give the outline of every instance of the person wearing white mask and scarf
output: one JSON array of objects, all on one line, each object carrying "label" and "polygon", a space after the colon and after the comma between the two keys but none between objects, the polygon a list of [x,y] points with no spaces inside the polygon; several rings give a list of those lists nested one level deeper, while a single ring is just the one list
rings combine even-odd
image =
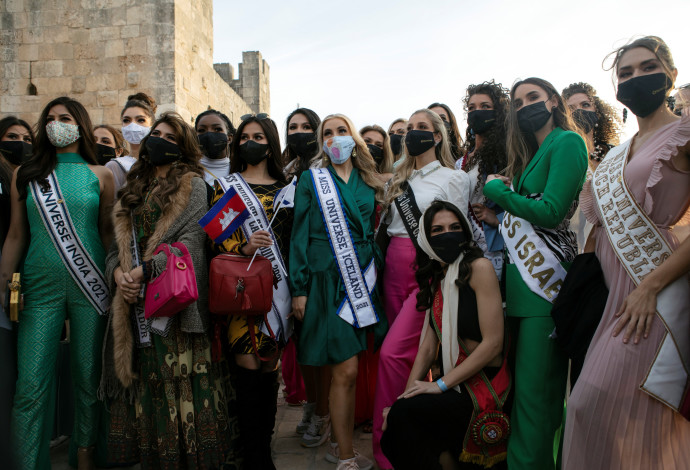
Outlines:
[{"label": "person wearing white mask and scarf", "polygon": [[[422,252],[418,252],[416,278],[420,289],[417,295],[417,309],[427,311],[420,346],[405,389],[391,408],[384,410],[384,432],[381,443],[384,453],[396,470],[441,468],[440,456],[447,452],[460,468],[505,468],[506,444],[510,427],[506,411],[510,390],[511,379],[505,355],[503,314],[499,285],[491,263],[472,239],[470,226],[465,213],[449,202],[436,200],[426,209],[419,223],[418,243]],[[424,381],[437,354],[441,357],[441,377],[435,382]]]},{"label": "person wearing white mask and scarf", "polygon": [[129,143],[130,151],[130,155],[122,156],[112,159],[104,165],[110,169],[114,177],[116,195],[125,183],[127,174],[133,165],[138,159],[141,141],[150,133],[152,123],[155,121],[155,114],[157,107],[155,99],[143,92],[139,92],[129,96],[127,101],[121,112],[122,134],[125,140]]}]

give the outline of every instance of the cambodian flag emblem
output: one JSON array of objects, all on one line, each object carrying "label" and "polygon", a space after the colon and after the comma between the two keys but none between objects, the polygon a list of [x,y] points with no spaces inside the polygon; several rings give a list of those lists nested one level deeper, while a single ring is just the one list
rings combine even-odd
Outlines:
[{"label": "cambodian flag emblem", "polygon": [[211,239],[217,244],[221,243],[230,237],[241,225],[249,216],[249,212],[240,196],[237,193],[234,188],[229,188],[222,197],[198,222]]}]

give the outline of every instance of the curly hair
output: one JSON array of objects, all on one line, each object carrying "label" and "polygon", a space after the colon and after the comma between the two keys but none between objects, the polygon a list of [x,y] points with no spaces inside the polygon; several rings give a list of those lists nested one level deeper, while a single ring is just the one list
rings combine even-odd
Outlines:
[{"label": "curly hair", "polygon": [[[461,251],[464,255],[459,267],[458,278],[455,282],[458,287],[462,287],[468,283],[472,274],[471,262],[484,256],[483,252],[476,244],[472,237],[472,232],[467,220],[455,205],[447,201],[435,200],[425,211],[422,221],[427,237],[430,238],[431,225],[436,214],[444,210],[451,212],[457,217],[465,233],[469,235],[468,240],[461,245]],[[433,260],[422,250],[418,249],[416,259],[417,269],[415,277],[419,287],[416,306],[417,310],[425,310],[430,308],[432,304],[435,290],[445,274],[444,268],[439,261]]]},{"label": "curly hair", "polygon": [[[569,85],[562,92],[563,99],[567,101],[572,96],[579,93],[585,94],[594,104],[598,120],[597,126],[593,129],[593,143],[595,148],[602,146],[616,146],[619,142],[619,136],[621,124],[621,119],[615,109],[610,105],[598,97],[596,91],[590,84],[582,82],[578,82]],[[595,149],[589,149],[590,152]]]},{"label": "curly hair", "polygon": [[469,124],[466,130],[466,141],[464,149],[468,154],[474,150],[473,155],[465,162],[468,169],[478,164],[480,177],[482,181],[490,174],[497,173],[503,170],[507,166],[506,151],[506,118],[510,109],[509,90],[493,80],[474,85],[470,85],[467,89],[463,103],[463,107],[467,114],[469,103],[472,96],[479,94],[484,94],[490,96],[495,112],[495,123],[484,135],[483,143],[480,148],[475,148],[476,136],[472,133]]},{"label": "curly hair", "polygon": [[[150,126],[153,132],[162,122],[173,128],[176,140],[176,144],[179,148],[182,156],[180,160],[172,164],[165,178],[158,179],[158,190],[152,193],[151,200],[164,211],[174,193],[178,191],[180,179],[187,173],[192,172],[203,178],[203,170],[199,163],[202,156],[195,131],[184,120],[180,115],[174,112],[165,112]],[[156,167],[150,161],[146,144],[151,136],[150,132],[141,142],[141,150],[137,161],[128,173],[125,186],[120,190],[118,196],[121,201],[121,209],[114,214],[115,218],[130,217],[131,213],[139,214],[144,206],[144,199],[156,177]]]}]

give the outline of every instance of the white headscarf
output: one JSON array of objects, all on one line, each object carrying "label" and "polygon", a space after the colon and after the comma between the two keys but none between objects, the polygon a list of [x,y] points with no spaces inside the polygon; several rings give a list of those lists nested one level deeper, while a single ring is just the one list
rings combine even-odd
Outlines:
[{"label": "white headscarf", "polygon": [[[457,322],[458,317],[457,312],[459,297],[459,290],[455,282],[458,277],[459,265],[465,256],[462,252],[455,261],[448,266],[445,276],[441,283],[441,290],[443,298],[442,321],[442,335],[441,342],[443,355],[442,360],[444,373],[450,372],[455,366],[459,353],[458,331]],[[425,232],[424,222],[425,210],[420,219],[417,239],[419,247],[432,259],[444,263],[431,247]],[[432,308],[428,308],[426,315],[420,342],[424,340],[425,334],[436,334],[427,331]],[[471,227],[463,211],[458,209],[464,220],[467,227]],[[460,393],[459,386],[452,387]],[[472,236],[471,231],[467,236]]]}]

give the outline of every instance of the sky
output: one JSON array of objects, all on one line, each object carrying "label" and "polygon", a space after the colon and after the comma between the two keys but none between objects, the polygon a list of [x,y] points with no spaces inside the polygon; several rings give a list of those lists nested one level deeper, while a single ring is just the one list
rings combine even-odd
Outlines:
[{"label": "sky", "polygon": [[[535,76],[548,80],[560,91],[571,83],[583,81],[593,85],[601,98],[622,111],[622,106],[616,101],[611,72],[602,69],[602,60],[615,48],[638,36],[659,35],[670,46],[678,72],[677,86],[690,82],[690,50],[686,27],[690,24],[690,1],[686,0],[582,0],[578,1],[544,0],[516,1],[412,0],[291,0],[236,1],[214,0],[214,62],[230,62],[237,70],[243,51],[260,51],[270,67],[271,116],[277,123],[283,140],[287,115],[298,106],[311,108],[322,117],[336,112],[349,116],[358,128],[377,123],[386,129],[398,117],[408,118],[413,112],[434,102],[445,102],[455,114],[464,137],[466,117],[462,102],[468,85],[493,79],[509,88],[517,79]],[[630,137],[637,129],[636,120],[629,118],[623,136]]]}]

